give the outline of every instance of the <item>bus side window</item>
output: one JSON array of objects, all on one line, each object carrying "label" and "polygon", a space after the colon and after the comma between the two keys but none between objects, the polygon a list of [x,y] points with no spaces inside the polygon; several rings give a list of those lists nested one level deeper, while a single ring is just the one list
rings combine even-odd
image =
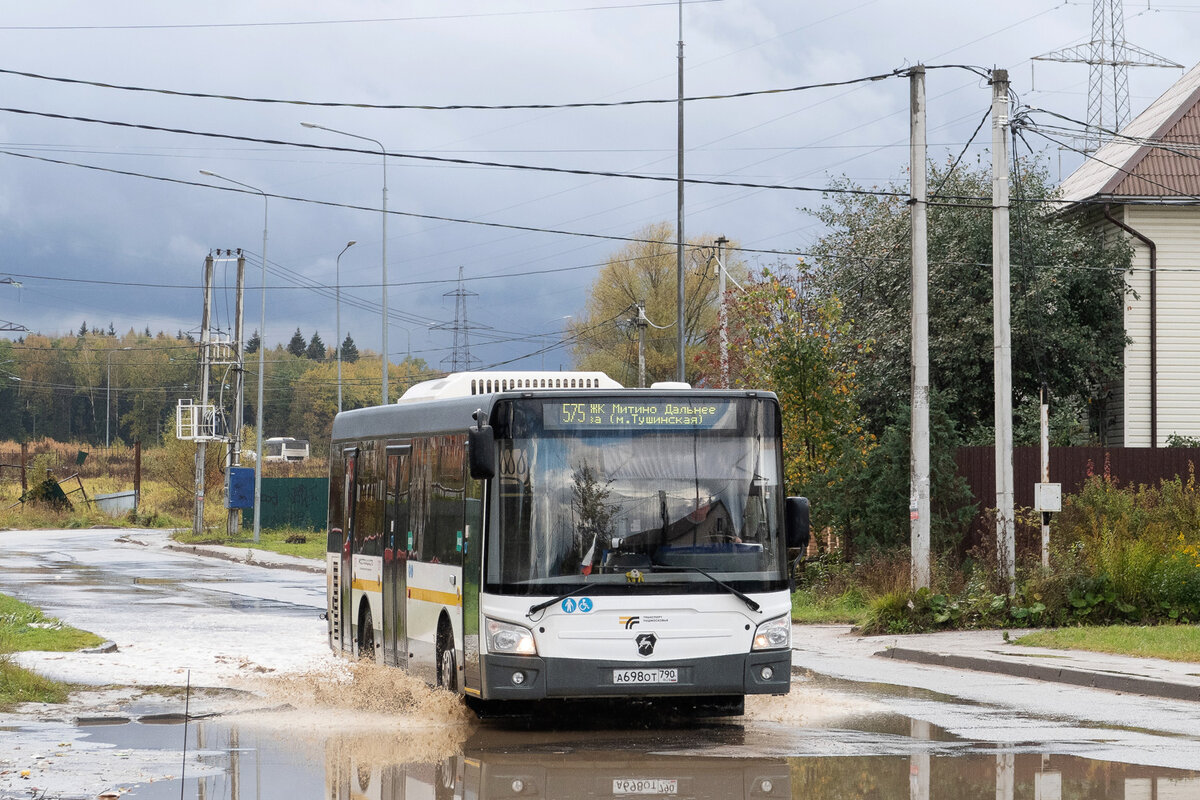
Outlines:
[{"label": "bus side window", "polygon": [[436,449],[436,467],[433,477],[429,520],[433,543],[430,554],[442,563],[461,564],[462,548],[466,459],[466,434],[438,437]]},{"label": "bus side window", "polygon": [[364,555],[373,556],[382,556],[383,512],[384,500],[383,483],[385,476],[381,469],[379,449],[376,442],[365,442],[358,457],[357,481],[356,524],[354,552]]},{"label": "bus side window", "polygon": [[328,527],[330,531],[344,532],[344,515],[343,496],[345,491],[344,480],[346,467],[344,454],[334,448],[330,455],[330,468],[328,518]]},{"label": "bus side window", "polygon": [[403,543],[412,558],[422,561],[428,561],[430,553],[427,532],[427,521],[429,517],[430,491],[431,450],[429,438],[414,439],[411,454],[411,481],[409,526],[405,534],[407,540]]}]

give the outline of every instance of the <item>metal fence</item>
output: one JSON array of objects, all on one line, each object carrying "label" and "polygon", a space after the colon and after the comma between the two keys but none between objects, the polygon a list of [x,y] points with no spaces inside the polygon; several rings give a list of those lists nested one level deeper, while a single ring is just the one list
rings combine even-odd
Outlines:
[{"label": "metal fence", "polygon": [[[1062,484],[1063,497],[1077,492],[1089,475],[1110,475],[1121,486],[1144,484],[1152,485],[1181,476],[1186,480],[1192,465],[1200,465],[1200,448],[1051,447],[1049,453],[1050,481]],[[985,446],[959,448],[955,457],[958,474],[966,479],[976,503],[981,510],[996,507],[994,448]],[[1039,447],[1016,447],[1014,451],[1014,476],[1015,504],[1018,508],[1033,506],[1034,484],[1041,481],[1040,452]],[[978,528],[981,518],[977,518],[974,528]]]},{"label": "metal fence", "polygon": [[[260,526],[265,529],[292,527],[317,531],[325,529],[327,519],[329,484],[328,478],[263,478]],[[243,510],[243,527],[253,524],[253,510]]]}]

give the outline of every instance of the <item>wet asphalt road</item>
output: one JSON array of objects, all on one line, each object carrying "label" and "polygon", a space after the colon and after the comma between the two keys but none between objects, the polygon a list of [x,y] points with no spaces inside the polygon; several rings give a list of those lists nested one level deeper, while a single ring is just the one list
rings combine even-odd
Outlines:
[{"label": "wet asphalt road", "polygon": [[[0,797],[29,797],[32,787],[47,790],[47,797],[95,796],[109,782],[126,784],[134,797],[179,797],[182,783],[184,797],[284,798],[605,797],[1045,798],[1200,798],[1200,727],[1200,709],[1195,704],[1140,698],[981,674],[903,664],[825,645],[797,629],[796,682],[789,698],[756,698],[746,718],[715,723],[672,725],[646,719],[579,719],[547,729],[535,725],[467,724],[426,716],[361,725],[358,711],[278,718],[228,714],[191,723],[186,732],[190,760],[183,760],[184,729],[178,720],[153,716],[162,709],[144,698],[88,725],[54,711],[0,716]],[[233,686],[246,678],[336,665],[324,646],[324,576],[195,557],[160,549],[161,532],[137,535],[151,545],[129,544],[120,531],[0,532],[0,589],[117,643],[115,654],[22,654],[20,663],[78,684]],[[118,764],[140,764],[140,771],[113,769]]]}]

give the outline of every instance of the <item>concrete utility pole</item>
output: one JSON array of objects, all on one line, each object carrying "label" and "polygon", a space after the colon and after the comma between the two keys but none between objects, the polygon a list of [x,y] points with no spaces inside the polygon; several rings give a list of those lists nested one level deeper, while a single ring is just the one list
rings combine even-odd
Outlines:
[{"label": "concrete utility pole", "polygon": [[728,389],[730,384],[728,352],[728,339],[726,305],[726,271],[724,261],[724,246],[728,241],[726,237],[722,236],[715,240],[716,250],[716,257],[719,275],[718,292],[719,303],[718,308],[718,323],[719,327],[721,388]]},{"label": "concrete utility pole", "polygon": [[677,170],[677,336],[677,381],[686,382],[685,363],[685,314],[684,243],[684,80],[683,2],[679,0],[678,7],[679,30],[678,51]]},{"label": "concrete utility pole", "polygon": [[[1041,481],[1044,486],[1050,483],[1049,462],[1049,387],[1043,384],[1040,390],[1040,441]],[[1049,571],[1050,512],[1039,508],[1041,512],[1041,556],[1043,569]]]},{"label": "concrete utility pole", "polygon": [[[227,468],[241,466],[242,434],[244,415],[244,304],[245,258],[239,249],[237,259],[235,301],[235,325],[232,357],[234,378],[234,408],[233,431],[229,444],[226,463]],[[227,518],[227,533],[231,538],[241,530],[241,509],[229,508]]]},{"label": "concrete utility pole", "polygon": [[636,307],[637,315],[634,321],[637,327],[638,333],[638,388],[645,388],[646,384],[644,347],[645,339],[645,330],[649,323],[645,315],[645,309],[644,302],[639,302]]},{"label": "concrete utility pole", "polygon": [[214,267],[213,258],[211,254],[205,258],[204,273],[204,292],[200,342],[200,383],[201,395],[197,433],[201,435],[197,442],[195,473],[195,501],[193,525],[193,535],[200,536],[204,529],[205,473],[207,442],[204,437],[207,433],[207,414],[210,368],[210,335],[209,331],[212,297],[212,286]]},{"label": "concrete utility pole", "polygon": [[910,71],[911,138],[910,142],[911,294],[911,363],[910,537],[911,541],[911,585],[913,589],[930,587],[930,441],[929,316],[928,303],[927,166],[925,68],[919,64]]},{"label": "concrete utility pole", "polygon": [[995,69],[992,73],[992,135],[993,181],[992,241],[993,259],[995,434],[996,521],[997,553],[1000,571],[1007,584],[1010,596],[1015,592],[1015,555],[1012,385],[1010,309],[1009,212],[1009,153],[1008,149],[1009,119],[1008,95],[1009,85],[1007,70]]}]

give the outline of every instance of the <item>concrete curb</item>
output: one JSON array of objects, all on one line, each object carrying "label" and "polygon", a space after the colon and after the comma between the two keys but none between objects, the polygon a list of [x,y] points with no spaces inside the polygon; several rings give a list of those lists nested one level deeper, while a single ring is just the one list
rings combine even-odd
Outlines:
[{"label": "concrete curb", "polygon": [[876,656],[935,666],[949,667],[1073,685],[1177,700],[1200,701],[1200,687],[1111,672],[1100,672],[1036,664],[894,647],[875,653]]},{"label": "concrete curb", "polygon": [[[292,560],[283,561],[279,555],[266,550],[255,551],[250,548],[242,549],[207,545],[191,545],[175,543],[164,544],[164,549],[191,554],[196,556],[216,558],[236,563],[275,569],[287,569],[317,574],[326,573],[326,566],[320,562],[314,562],[296,557]],[[263,558],[254,557],[257,554],[263,554]]]}]

